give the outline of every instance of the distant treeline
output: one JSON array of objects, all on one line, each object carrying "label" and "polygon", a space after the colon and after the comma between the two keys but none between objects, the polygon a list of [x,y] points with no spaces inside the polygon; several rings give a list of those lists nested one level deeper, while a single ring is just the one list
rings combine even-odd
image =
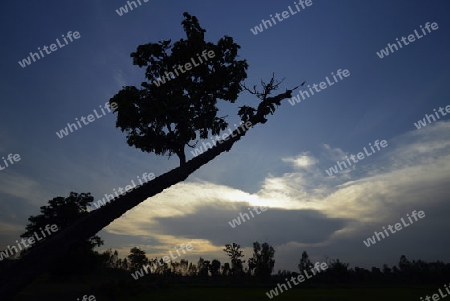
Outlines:
[{"label": "distant treeline", "polygon": [[[310,270],[314,266],[305,250],[302,254],[297,267],[298,271],[279,270],[276,274],[273,270],[275,262],[274,258],[275,250],[267,243],[260,244],[256,241],[253,245],[253,256],[247,260],[246,266],[240,246],[235,243],[226,245],[224,250],[230,258],[230,262],[221,263],[218,259],[207,260],[201,257],[196,263],[183,259],[179,261],[163,262],[162,258],[148,259],[144,251],[136,247],[131,249],[129,255],[125,258],[119,258],[117,250],[113,251],[109,249],[101,253],[94,252],[94,256],[86,256],[83,270],[78,269],[75,274],[87,274],[100,271],[107,271],[122,279],[132,280],[131,274],[142,269],[145,265],[155,263],[156,269],[148,272],[142,279],[155,279],[164,278],[166,283],[176,279],[184,278],[183,282],[191,282],[195,280],[211,283],[225,281],[229,283],[250,284],[260,283],[265,284],[283,282],[287,278],[295,277],[304,271]],[[388,267],[385,263],[382,268],[374,267],[370,269],[355,267],[349,269],[349,263],[343,263],[338,259],[324,259],[328,266],[324,272],[308,280],[305,284],[386,284],[390,285],[403,284],[440,284],[445,279],[450,279],[450,264],[439,261],[433,262],[426,262],[422,260],[409,261],[406,256],[402,255],[397,266]],[[71,278],[72,275],[62,275],[65,274],[73,274],[74,270],[58,271],[53,279]],[[11,263],[15,259],[8,259],[0,262],[0,272],[3,267]],[[53,273],[51,268],[48,273]],[[79,261],[84,259],[78,257]]]},{"label": "distant treeline", "polygon": [[[117,250],[109,249],[101,253],[94,251],[87,253],[77,253],[82,256],[64,258],[67,264],[56,262],[47,270],[47,281],[41,285],[51,291],[53,283],[89,283],[90,287],[89,293],[110,300],[121,300],[126,296],[157,292],[162,289],[173,289],[181,285],[196,286],[242,286],[247,287],[262,286],[269,287],[285,281],[313,268],[314,263],[310,261],[306,250],[302,253],[297,267],[299,271],[273,271],[275,262],[274,258],[275,250],[267,243],[260,245],[257,241],[253,245],[253,256],[247,260],[243,260],[243,255],[239,245],[234,243],[226,245],[224,250],[230,258],[229,262],[221,263],[218,259],[207,260],[201,257],[197,262],[190,262],[184,258],[179,261],[164,262],[162,258],[148,259],[144,251],[133,247],[126,258],[119,258]],[[299,289],[306,286],[372,286],[394,286],[441,285],[450,278],[450,264],[439,261],[433,262],[426,262],[422,260],[409,261],[403,254],[397,266],[390,267],[384,263],[382,269],[373,266],[370,270],[358,267],[350,268],[348,263],[343,263],[338,259],[323,259],[329,268],[300,284],[292,288]],[[150,270],[141,277],[131,277],[138,271],[142,270],[143,265],[155,264],[156,269]],[[0,261],[0,276],[4,267],[11,264],[15,259],[8,259]]]}]

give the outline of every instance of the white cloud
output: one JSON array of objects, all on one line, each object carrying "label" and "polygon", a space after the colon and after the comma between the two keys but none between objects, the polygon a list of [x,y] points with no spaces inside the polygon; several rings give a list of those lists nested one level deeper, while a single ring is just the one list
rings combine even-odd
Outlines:
[{"label": "white cloud", "polygon": [[318,160],[311,156],[310,156],[309,152],[305,152],[295,157],[282,158],[282,161],[285,162],[292,162],[294,166],[295,167],[302,168],[306,168],[318,163]]},{"label": "white cloud", "polygon": [[343,160],[342,159],[348,154],[339,148],[336,148],[332,149],[329,145],[324,143],[322,146],[323,146],[323,150],[322,155],[331,161]]},{"label": "white cloud", "polygon": [[6,172],[2,174],[2,180],[0,183],[0,193],[23,199],[27,201],[31,204],[37,205],[42,204],[42,200],[47,198],[47,193],[43,192],[43,187],[35,180],[25,176],[18,174],[14,172]]},{"label": "white cloud", "polygon": [[[292,237],[289,248],[322,248],[326,246],[329,248],[352,251],[345,241],[354,241],[367,236],[375,230],[394,222],[414,210],[423,210],[427,212],[433,208],[444,206],[448,203],[447,196],[450,171],[450,122],[443,122],[417,131],[413,131],[389,140],[389,146],[372,156],[370,160],[356,164],[355,171],[339,177],[330,178],[312,155],[303,153],[295,157],[281,159],[296,168],[296,172],[286,173],[280,176],[268,175],[257,193],[251,194],[238,189],[206,182],[190,183],[181,183],[146,201],[106,228],[110,233],[149,237],[163,241],[163,249],[183,242],[187,239],[164,232],[160,226],[161,218],[170,218],[175,217],[181,219],[187,215],[196,219],[189,219],[189,223],[198,223],[204,234],[209,230],[215,233],[188,237],[202,241],[203,257],[220,253],[218,247],[204,237],[218,234],[214,218],[209,218],[208,213],[237,209],[244,204],[251,206],[264,205],[283,216],[279,209],[292,210],[300,213],[304,210],[312,210],[332,221],[345,221],[344,228],[337,228],[329,235],[322,233],[323,240],[306,243],[296,234],[297,230],[284,226],[282,218],[278,224],[282,225],[265,238],[267,242],[277,241],[276,230],[288,240]],[[335,156],[345,154],[341,149],[334,149],[325,144],[328,153]],[[313,231],[324,221],[311,219],[309,228]],[[254,235],[248,234],[248,242],[252,242]],[[280,259],[281,264],[294,259]],[[209,206],[210,209],[201,211],[204,206]],[[177,224],[178,229],[184,227]],[[220,231],[229,231],[221,228]]]},{"label": "white cloud", "polygon": [[0,235],[15,235],[19,232],[24,230],[24,229],[23,225],[14,224],[5,222],[0,222]]}]

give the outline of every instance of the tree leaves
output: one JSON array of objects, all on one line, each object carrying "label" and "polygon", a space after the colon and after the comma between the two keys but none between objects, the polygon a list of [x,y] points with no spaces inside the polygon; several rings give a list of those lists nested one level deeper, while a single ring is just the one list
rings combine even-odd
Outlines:
[{"label": "tree leaves", "polygon": [[[182,39],[172,44],[170,39],[138,46],[136,51],[131,54],[134,66],[145,67],[145,75],[148,81],[140,83],[142,87],[126,86],[109,100],[118,103],[116,126],[127,134],[127,143],[146,152],[152,152],[157,155],[176,154],[180,159],[180,165],[186,163],[184,146],[193,147],[190,142],[199,139],[207,139],[210,133],[216,136],[229,125],[224,118],[217,117],[218,110],[216,106],[218,99],[234,103],[242,89],[239,83],[247,77],[246,70],[248,66],[245,60],[236,60],[239,47],[231,37],[225,36],[215,44],[204,40],[205,29],[201,28],[196,17],[184,12],[185,19],[182,23],[187,39]],[[209,56],[209,50],[213,52],[213,58]],[[193,65],[188,71],[187,64]],[[154,83],[160,78],[159,84]],[[186,70],[182,71],[184,65]]]}]

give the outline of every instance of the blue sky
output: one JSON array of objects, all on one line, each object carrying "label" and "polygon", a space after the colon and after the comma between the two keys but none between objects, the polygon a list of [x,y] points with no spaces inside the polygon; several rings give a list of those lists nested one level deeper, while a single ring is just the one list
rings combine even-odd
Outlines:
[{"label": "blue sky", "polygon": [[[450,53],[448,12],[450,4],[444,1],[326,1],[313,0],[312,5],[256,35],[249,30],[273,15],[294,7],[294,1],[222,2],[202,1],[149,1],[121,16],[115,12],[127,1],[100,1],[56,2],[51,1],[6,3],[0,29],[3,45],[0,50],[2,106],[0,113],[0,157],[18,153],[22,160],[0,171],[0,249],[14,243],[24,231],[28,216],[39,214],[39,208],[55,196],[68,196],[69,192],[90,192],[97,200],[146,172],[157,176],[177,166],[178,159],[149,154],[128,146],[124,134],[115,127],[116,115],[109,113],[61,139],[55,133],[103,105],[125,85],[138,85],[145,79],[143,70],[133,65],[130,55],[139,45],[164,39],[175,41],[185,37],[181,24],[185,10],[198,18],[201,26],[206,29],[206,40],[216,43],[224,35],[232,36],[241,47],[239,55],[249,63],[247,85],[253,85],[270,78],[273,71],[278,78],[285,78],[279,93],[307,81],[307,85],[318,84],[340,69],[348,69],[351,75],[293,106],[286,99],[266,124],[256,126],[227,153],[223,154],[193,174],[185,181],[146,201],[100,232],[106,247],[118,249],[124,257],[131,247],[139,246],[152,257],[165,255],[176,246],[191,242],[194,249],[186,258],[196,261],[200,257],[225,261],[223,246],[234,241],[245,247],[248,257],[253,240],[266,241],[275,247],[276,269],[294,270],[305,249],[315,261],[328,257],[364,267],[396,264],[401,254],[413,259],[450,261],[447,242],[440,234],[449,230],[448,217],[450,126],[448,115],[418,130],[414,123],[450,103],[449,80]],[[414,210],[424,210],[426,217],[368,248],[362,242],[384,226],[398,222]],[[356,154],[376,140],[387,140],[388,146],[330,178],[325,171],[350,154]],[[24,68],[17,63],[39,48],[54,43],[69,31],[80,33],[81,37]],[[438,23],[438,29],[381,59],[376,53],[402,37],[412,34],[427,22]],[[238,105],[257,105],[257,99],[243,91],[235,105],[219,101],[220,116],[229,115],[230,129],[236,121]],[[268,210],[234,229],[227,223],[252,206],[267,205]],[[192,159],[190,149],[186,148],[187,158]]]}]

